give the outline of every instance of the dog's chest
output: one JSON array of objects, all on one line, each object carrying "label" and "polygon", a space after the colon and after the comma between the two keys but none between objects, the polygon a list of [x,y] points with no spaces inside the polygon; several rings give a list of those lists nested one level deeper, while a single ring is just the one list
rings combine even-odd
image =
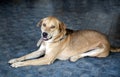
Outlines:
[{"label": "dog's chest", "polygon": [[52,49],[52,47],[48,45],[45,46],[46,52],[46,53],[50,53]]},{"label": "dog's chest", "polygon": [[54,53],[55,50],[56,52],[56,46],[50,43],[48,43],[45,45],[46,53],[46,54],[53,53]]}]

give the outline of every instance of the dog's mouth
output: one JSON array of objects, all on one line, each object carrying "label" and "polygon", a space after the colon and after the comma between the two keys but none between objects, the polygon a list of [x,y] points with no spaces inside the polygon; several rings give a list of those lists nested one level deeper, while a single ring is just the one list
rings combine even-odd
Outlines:
[{"label": "dog's mouth", "polygon": [[48,40],[52,39],[52,37],[48,38],[43,37],[44,42],[45,41],[49,41]]}]

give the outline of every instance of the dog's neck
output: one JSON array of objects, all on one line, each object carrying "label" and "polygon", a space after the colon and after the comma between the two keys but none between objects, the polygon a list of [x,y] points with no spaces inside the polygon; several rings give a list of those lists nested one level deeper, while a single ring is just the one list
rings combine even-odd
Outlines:
[{"label": "dog's neck", "polygon": [[64,35],[54,38],[51,40],[51,43],[56,43],[61,41],[65,39],[67,36],[65,33]]},{"label": "dog's neck", "polygon": [[61,41],[65,39],[69,34],[73,33],[73,30],[69,29],[66,29],[65,32],[63,32],[55,37],[54,37],[51,39],[47,41],[44,42],[48,43],[56,43]]},{"label": "dog's neck", "polygon": [[60,41],[66,38],[68,36],[66,34],[61,38],[58,40]]},{"label": "dog's neck", "polygon": [[63,40],[67,37],[66,32],[65,32],[63,33],[62,33],[58,35],[47,41],[44,42],[48,43],[55,43],[59,42]]}]

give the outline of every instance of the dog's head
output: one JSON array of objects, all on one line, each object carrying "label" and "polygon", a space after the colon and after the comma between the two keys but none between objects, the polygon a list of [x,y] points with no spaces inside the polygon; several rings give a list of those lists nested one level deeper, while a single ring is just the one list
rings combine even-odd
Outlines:
[{"label": "dog's head", "polygon": [[64,35],[66,32],[66,27],[64,23],[60,21],[56,18],[52,16],[48,16],[50,17],[43,18],[40,22],[38,22],[37,26],[40,26],[41,28],[42,34],[41,35],[43,39],[43,40],[47,41],[51,39],[55,39],[56,37]]}]

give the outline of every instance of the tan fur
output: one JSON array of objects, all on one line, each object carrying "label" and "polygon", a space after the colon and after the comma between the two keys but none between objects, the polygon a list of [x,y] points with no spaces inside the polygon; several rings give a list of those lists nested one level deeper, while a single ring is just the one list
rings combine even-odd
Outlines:
[{"label": "tan fur", "polygon": [[[102,34],[96,31],[90,30],[82,30],[74,31],[66,28],[65,24],[57,19],[57,18],[51,16],[43,19],[37,24],[37,26],[41,26],[41,31],[43,32],[47,32],[48,34],[47,38],[50,39],[46,41],[41,38],[37,44],[38,47],[40,44],[40,48],[36,51],[32,53],[19,58],[13,59],[12,59],[8,62],[12,64],[10,65],[13,67],[18,67],[32,65],[47,65],[52,63],[57,59],[61,60],[65,60],[70,59],[70,61],[74,62],[78,60],[78,59],[86,56],[97,57],[105,57],[109,55],[110,48],[110,44],[106,37]],[[35,58],[38,57],[44,54],[45,54],[45,56],[37,59],[32,60],[28,60],[27,59]],[[23,60],[27,60],[26,62]]]}]

